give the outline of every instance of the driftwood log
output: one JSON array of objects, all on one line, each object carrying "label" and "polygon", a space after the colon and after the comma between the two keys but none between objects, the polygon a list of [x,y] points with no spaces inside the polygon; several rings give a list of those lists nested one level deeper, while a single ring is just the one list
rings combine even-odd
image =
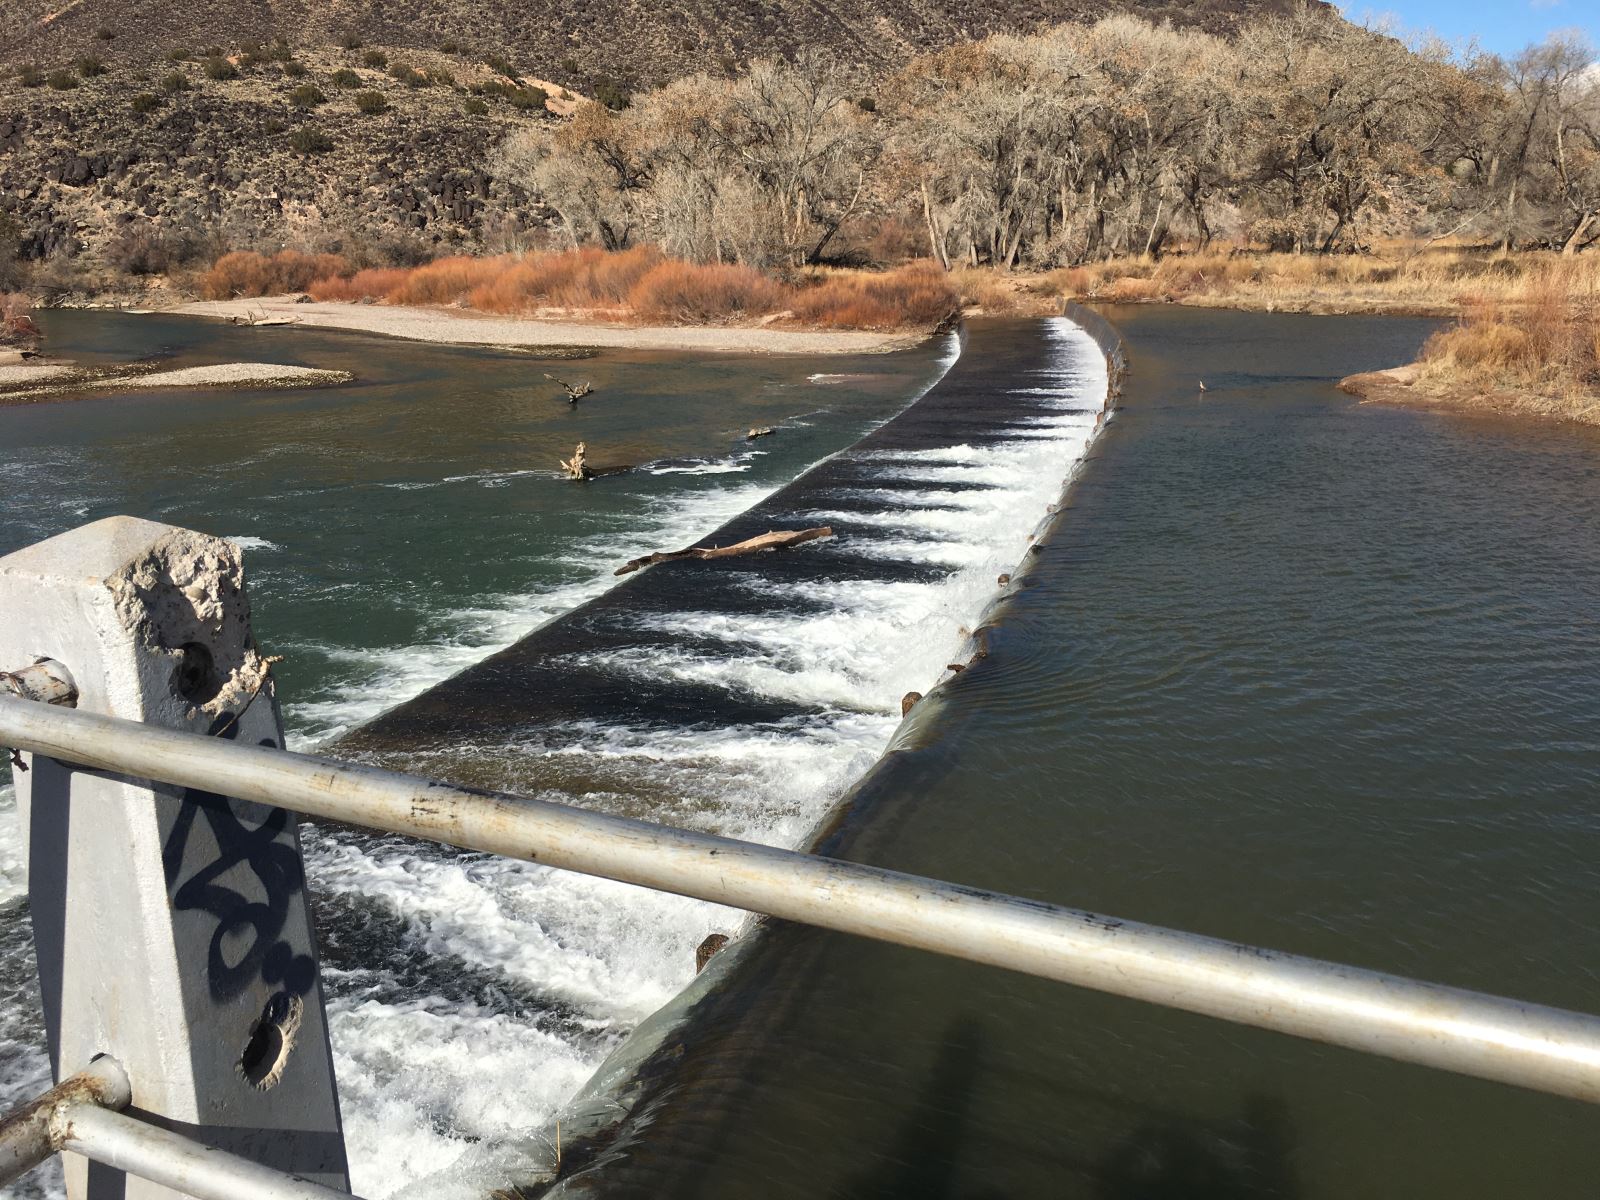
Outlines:
[{"label": "driftwood log", "polygon": [[583,481],[593,478],[593,473],[586,463],[586,443],[580,442],[576,447],[571,460],[558,460],[559,466],[568,480]]},{"label": "driftwood log", "polygon": [[592,383],[588,381],[575,385],[567,382],[545,372],[544,377],[556,383],[565,390],[569,404],[576,404],[578,400],[592,393],[593,389]]},{"label": "driftwood log", "polygon": [[671,552],[659,552],[629,561],[613,573],[620,576],[657,563],[682,559],[714,559],[787,548],[815,540],[832,536],[831,525],[802,530],[772,531],[726,547],[693,547]]},{"label": "driftwood log", "polygon": [[774,434],[774,429],[770,427],[752,427],[748,432],[746,436],[747,440],[754,440],[758,438]]}]

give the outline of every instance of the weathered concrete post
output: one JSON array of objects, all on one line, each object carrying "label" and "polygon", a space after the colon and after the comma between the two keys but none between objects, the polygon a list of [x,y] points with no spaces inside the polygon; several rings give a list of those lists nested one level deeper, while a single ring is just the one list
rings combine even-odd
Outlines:
[{"label": "weathered concrete post", "polygon": [[[223,1150],[347,1191],[345,1154],[295,817],[286,810],[70,768],[50,759],[26,755],[14,775],[29,860],[30,900],[51,1063],[58,1080],[79,1070],[98,1052],[115,1055],[132,1081],[133,1111]],[[0,559],[0,670],[14,671],[45,655],[65,665],[77,687],[79,709],[251,744],[284,744],[268,664],[255,647],[238,549],[221,539],[121,516],[97,522]],[[166,1200],[177,1193],[68,1155],[68,1188],[72,1200]]]}]

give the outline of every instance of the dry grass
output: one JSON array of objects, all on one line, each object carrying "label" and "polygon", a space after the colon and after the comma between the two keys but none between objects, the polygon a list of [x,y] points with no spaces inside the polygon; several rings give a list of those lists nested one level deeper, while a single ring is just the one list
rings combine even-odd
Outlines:
[{"label": "dry grass", "polygon": [[0,346],[28,346],[38,341],[41,335],[31,316],[31,301],[28,296],[17,293],[0,293]]},{"label": "dry grass", "polygon": [[[453,305],[506,315],[548,315],[553,312],[624,321],[696,325],[764,321],[805,327],[878,331],[935,329],[958,313],[962,297],[949,276],[930,263],[916,263],[888,272],[831,272],[792,283],[747,267],[722,264],[695,264],[667,257],[658,248],[645,246],[619,252],[587,248],[556,253],[444,258],[417,268],[353,271],[346,265],[304,286],[316,300],[371,301],[404,305]],[[207,297],[226,287],[226,295],[261,295],[278,279],[271,260],[248,254],[224,256],[208,276]]]},{"label": "dry grass", "polygon": [[1582,259],[1551,259],[1536,263],[1513,285],[1466,298],[1461,322],[1432,336],[1423,349],[1419,385],[1431,394],[1600,424],[1600,264]]},{"label": "dry grass", "polygon": [[1340,312],[1403,312],[1452,316],[1474,297],[1508,295],[1549,255],[1526,253],[1508,255],[1480,248],[1398,242],[1379,246],[1371,254],[1326,256],[1263,253],[1240,247],[1221,247],[1201,252],[1171,254],[1159,260],[1125,259],[1066,268],[1035,278],[1029,286],[1045,294],[1116,303],[1168,302],[1269,311]]}]

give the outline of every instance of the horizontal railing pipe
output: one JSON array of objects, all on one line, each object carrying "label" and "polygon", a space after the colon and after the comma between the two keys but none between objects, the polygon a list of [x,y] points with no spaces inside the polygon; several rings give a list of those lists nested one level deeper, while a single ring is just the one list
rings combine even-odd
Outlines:
[{"label": "horizontal railing pipe", "polygon": [[160,1184],[194,1200],[352,1200],[349,1194],[253,1161],[124,1114],[79,1104],[60,1116],[59,1121],[59,1147],[129,1174]]},{"label": "horizontal railing pipe", "polygon": [[1416,981],[932,880],[505,794],[462,789],[401,774],[0,697],[0,742],[83,766],[293,809],[302,813],[590,874],[916,948],[1418,1064],[1600,1103],[1600,1018]]}]

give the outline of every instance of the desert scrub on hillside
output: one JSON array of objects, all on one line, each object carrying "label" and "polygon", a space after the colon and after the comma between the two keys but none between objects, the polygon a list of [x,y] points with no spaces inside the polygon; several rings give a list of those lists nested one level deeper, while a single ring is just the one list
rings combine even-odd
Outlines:
[{"label": "desert scrub on hillside", "polygon": [[342,89],[349,90],[359,88],[362,82],[361,77],[354,71],[348,68],[340,68],[333,73],[330,79],[334,86]]},{"label": "desert scrub on hillside", "polygon": [[160,100],[155,94],[146,92],[135,95],[130,102],[130,107],[135,113],[146,114],[153,112],[159,108]]},{"label": "desert scrub on hillside", "polygon": [[35,64],[25,64],[17,68],[16,77],[20,86],[28,88],[41,86],[45,81],[45,75]]},{"label": "desert scrub on hillside", "polygon": [[187,76],[181,71],[173,71],[163,76],[159,85],[161,90],[169,94],[176,94],[190,89],[191,85]]},{"label": "desert scrub on hillside", "polygon": [[313,84],[308,83],[297,86],[290,94],[290,102],[299,108],[312,108],[326,103],[326,96],[320,89]]},{"label": "desert scrub on hillside", "polygon": [[325,132],[313,126],[304,125],[295,129],[290,137],[290,145],[296,152],[309,155],[326,153],[334,148],[333,139]]},{"label": "desert scrub on hillside", "polygon": [[354,100],[359,111],[368,115],[377,115],[387,112],[390,106],[383,94],[374,90],[367,90],[356,93]]},{"label": "desert scrub on hillside", "polygon": [[49,74],[46,78],[47,85],[52,89],[62,91],[73,89],[78,86],[78,79],[71,72],[64,69],[57,69]]},{"label": "desert scrub on hillside", "polygon": [[204,74],[209,79],[215,81],[230,81],[238,78],[238,69],[227,59],[219,54],[206,58],[203,68]]}]

